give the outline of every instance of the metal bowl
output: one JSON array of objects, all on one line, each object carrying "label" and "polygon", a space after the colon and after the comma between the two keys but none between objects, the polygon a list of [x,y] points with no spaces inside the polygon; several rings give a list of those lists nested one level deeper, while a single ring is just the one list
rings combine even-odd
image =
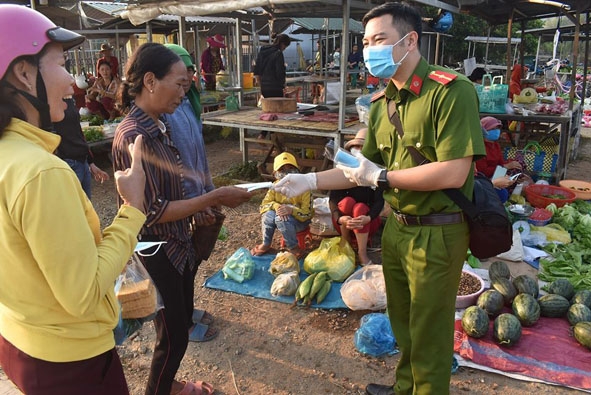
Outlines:
[{"label": "metal bowl", "polygon": [[515,216],[521,218],[529,218],[533,213],[535,209],[534,207],[528,205],[514,204],[508,207],[510,212]]}]

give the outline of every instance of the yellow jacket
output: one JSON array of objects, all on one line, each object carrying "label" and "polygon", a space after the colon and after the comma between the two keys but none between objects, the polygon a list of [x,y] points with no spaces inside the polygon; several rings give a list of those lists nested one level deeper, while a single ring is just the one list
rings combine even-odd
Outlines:
[{"label": "yellow jacket", "polygon": [[68,165],[52,153],[61,141],[59,136],[42,130],[21,120],[13,119],[0,138],[0,334],[24,353],[39,359],[55,362],[76,361],[93,357],[113,348],[115,343],[112,330],[118,322],[119,308],[114,292],[114,282],[128,260],[137,242],[137,235],[146,218],[138,209],[127,206],[122,207],[111,225],[101,235],[99,218],[83,191],[75,174]]},{"label": "yellow jacket", "polygon": [[304,193],[301,195],[290,198],[271,189],[269,189],[264,198],[260,206],[260,215],[270,210],[276,211],[279,206],[284,205],[291,205],[293,209],[292,215],[297,221],[304,222],[311,219],[314,213],[311,193],[309,191]]}]

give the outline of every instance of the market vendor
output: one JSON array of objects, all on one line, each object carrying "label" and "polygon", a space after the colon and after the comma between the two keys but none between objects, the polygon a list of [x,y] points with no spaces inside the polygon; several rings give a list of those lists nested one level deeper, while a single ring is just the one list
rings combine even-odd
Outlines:
[{"label": "market vendor", "polygon": [[518,64],[514,64],[509,85],[509,99],[513,99],[514,95],[519,95],[523,88],[521,84],[521,80],[523,77],[523,72],[527,71],[527,67],[524,67]]},{"label": "market vendor", "polygon": [[[520,163],[516,161],[506,161],[503,157],[502,151],[498,141],[500,134],[502,125],[501,121],[491,116],[488,116],[481,119],[481,123],[486,152],[486,156],[480,159],[475,162],[477,172],[483,173],[487,178],[492,178],[497,167],[500,166],[510,170],[521,171],[522,167]],[[508,188],[514,184],[518,179],[511,179],[510,174],[505,175],[491,180],[502,202],[507,201],[509,195]]]},{"label": "market vendor", "polygon": [[207,37],[208,46],[201,55],[201,73],[205,81],[205,89],[212,91],[216,90],[216,76],[218,72],[225,69],[220,51],[221,48],[226,48],[224,37],[220,34],[216,34],[215,36]]}]

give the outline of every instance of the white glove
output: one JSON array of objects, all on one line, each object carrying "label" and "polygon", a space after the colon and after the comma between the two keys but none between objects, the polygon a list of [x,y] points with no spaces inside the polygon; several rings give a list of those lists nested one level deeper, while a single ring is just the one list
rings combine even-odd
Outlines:
[{"label": "white glove", "polygon": [[360,186],[377,187],[379,175],[383,169],[363,156],[362,152],[354,152],[353,155],[359,160],[359,167],[350,167],[339,164],[336,165],[337,168],[342,170],[346,178]]},{"label": "white glove", "polygon": [[273,190],[290,198],[297,196],[309,191],[317,189],[317,178],[316,173],[299,174],[289,174],[287,175],[272,186]]}]

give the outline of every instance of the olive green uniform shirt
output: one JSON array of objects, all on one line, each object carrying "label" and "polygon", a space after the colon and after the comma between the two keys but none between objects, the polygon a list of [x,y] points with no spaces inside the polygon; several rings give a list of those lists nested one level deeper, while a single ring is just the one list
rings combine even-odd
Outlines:
[{"label": "olive green uniform shirt", "polygon": [[[416,166],[406,146],[412,145],[424,156],[432,162],[441,162],[471,156],[476,160],[486,155],[479,117],[479,104],[477,95],[473,85],[465,76],[437,66],[430,65],[422,58],[413,74],[402,89],[398,90],[391,81],[385,89],[385,95],[373,102],[370,108],[367,137],[362,151],[365,157],[375,163],[384,165],[388,170],[400,170]],[[441,191],[415,191],[390,188],[384,192],[385,201],[389,203],[393,209],[408,215],[426,215],[444,212],[458,212],[462,210]],[[389,121],[387,110],[387,99],[394,100],[404,129],[404,138],[400,138],[395,128]],[[469,175],[461,190],[471,199],[473,188],[473,171]]]}]

